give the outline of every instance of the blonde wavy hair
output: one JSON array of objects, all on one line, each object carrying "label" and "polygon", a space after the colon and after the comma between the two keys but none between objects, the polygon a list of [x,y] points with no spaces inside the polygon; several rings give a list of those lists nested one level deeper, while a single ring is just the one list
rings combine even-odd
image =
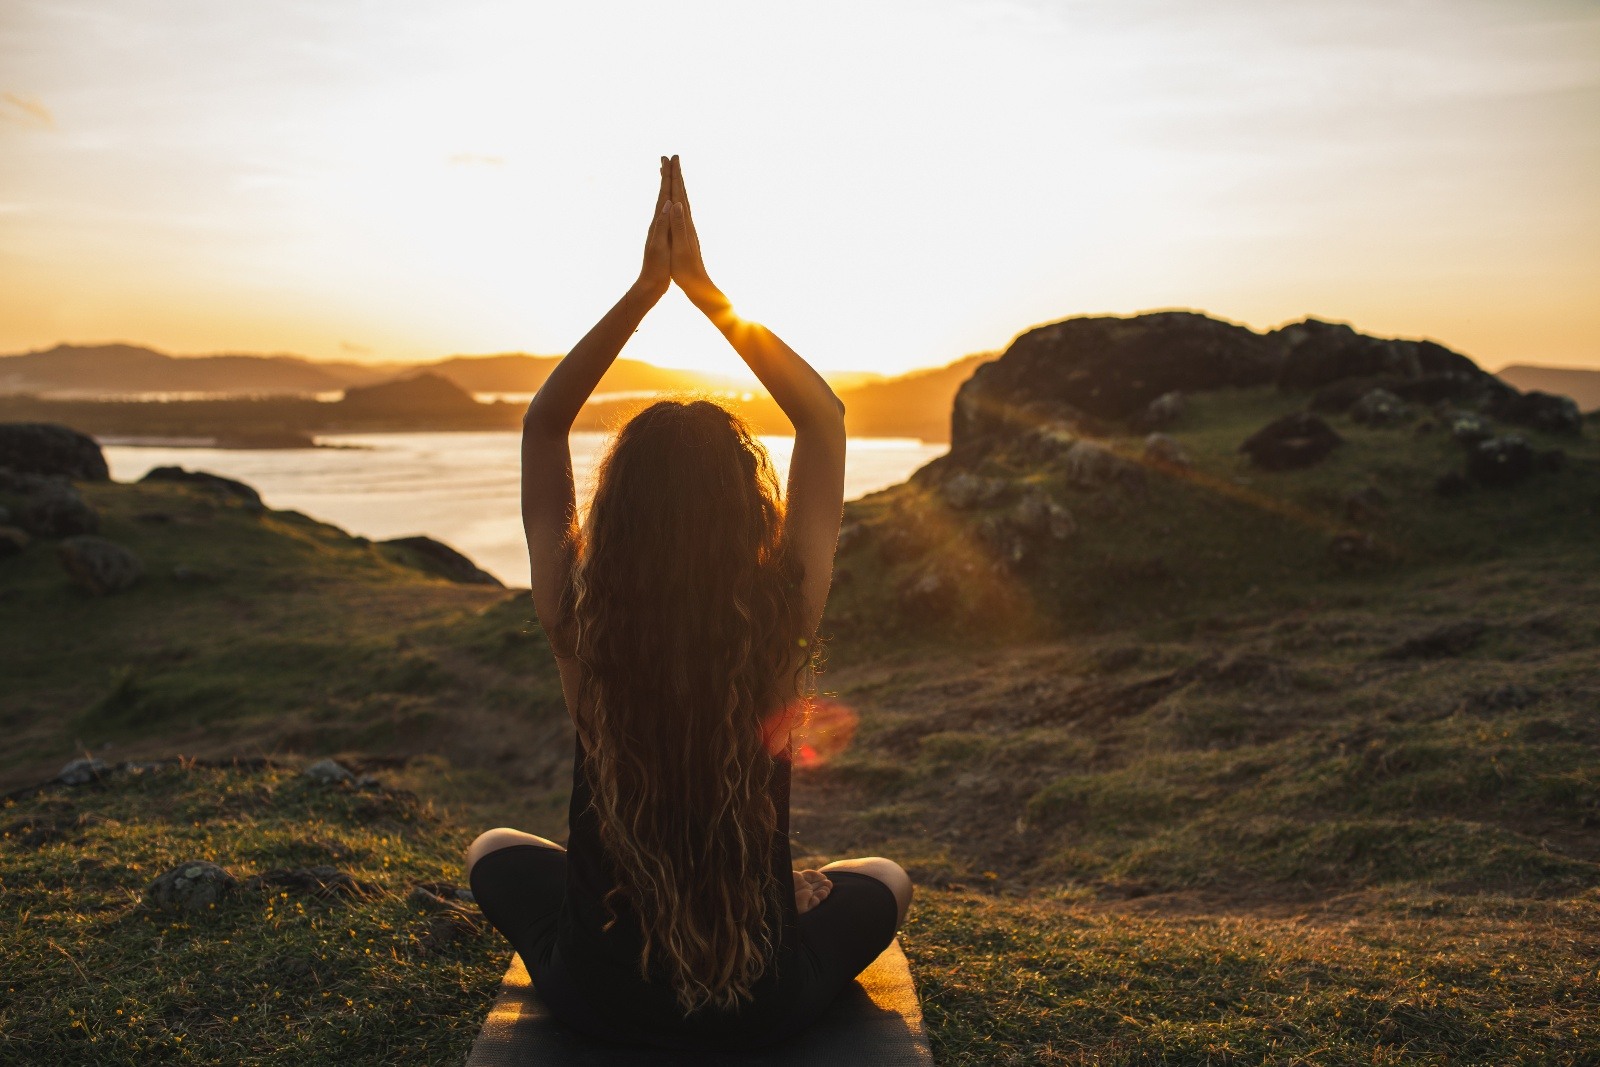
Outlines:
[{"label": "blonde wavy hair", "polygon": [[707,1007],[728,1011],[747,999],[771,959],[786,886],[776,883],[771,859],[778,818],[769,791],[775,766],[767,750],[762,720],[778,708],[804,698],[812,662],[799,614],[799,568],[785,550],[779,484],[766,452],[736,415],[709,401],[659,401],[640,412],[619,432],[599,469],[594,498],[579,542],[568,596],[581,693],[578,721],[601,839],[617,881],[606,903],[615,924],[617,897],[625,899],[642,926],[641,977],[669,982],[686,1016]]}]

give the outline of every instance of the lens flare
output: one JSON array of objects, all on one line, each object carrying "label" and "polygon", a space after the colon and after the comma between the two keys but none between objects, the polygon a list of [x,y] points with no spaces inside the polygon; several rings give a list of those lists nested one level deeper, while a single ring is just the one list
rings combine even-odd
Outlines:
[{"label": "lens flare", "polygon": [[818,698],[812,704],[810,712],[793,733],[793,764],[798,769],[812,769],[823,766],[848,750],[853,741],[859,722],[859,716],[845,704],[828,698]]}]

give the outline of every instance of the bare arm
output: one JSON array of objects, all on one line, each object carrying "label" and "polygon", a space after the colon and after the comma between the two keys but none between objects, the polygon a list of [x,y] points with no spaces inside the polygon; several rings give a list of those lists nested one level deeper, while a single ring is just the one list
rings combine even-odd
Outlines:
[{"label": "bare arm", "polygon": [[766,327],[740,319],[705,269],[677,158],[671,159],[672,276],[691,301],[714,323],[775,400],[794,427],[795,435],[786,503],[785,537],[803,569],[802,592],[804,625],[809,635],[820,625],[828,592],[842,514],[845,437],[842,403],[812,367]]},{"label": "bare arm", "polygon": [[663,158],[662,182],[646,245],[644,261],[639,277],[622,297],[558,364],[530,403],[523,421],[522,452],[522,512],[529,553],[532,597],[541,625],[559,650],[564,643],[561,595],[572,558],[577,519],[568,433],[579,412],[628,339],[670,284],[670,221],[666,209],[669,186],[666,162]]}]

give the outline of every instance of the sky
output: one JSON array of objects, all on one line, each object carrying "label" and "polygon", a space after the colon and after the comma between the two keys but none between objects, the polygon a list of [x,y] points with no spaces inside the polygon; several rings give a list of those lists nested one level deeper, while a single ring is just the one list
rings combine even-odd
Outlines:
[{"label": "sky", "polygon": [[[680,153],[710,271],[741,313],[767,323],[819,368],[897,372],[1001,347],[1030,325],[1075,315],[1190,307],[1263,329],[1314,314],[1382,336],[1433,337],[1495,369],[1511,362],[1600,367],[1600,5],[1590,0],[1136,0],[700,3],[300,0],[6,0],[0,7],[0,352],[123,339],[178,353],[254,351],[361,360],[430,359],[453,353],[566,351],[636,276],[662,153]],[[626,356],[722,373],[740,369],[722,340],[675,291],[647,319]]]}]

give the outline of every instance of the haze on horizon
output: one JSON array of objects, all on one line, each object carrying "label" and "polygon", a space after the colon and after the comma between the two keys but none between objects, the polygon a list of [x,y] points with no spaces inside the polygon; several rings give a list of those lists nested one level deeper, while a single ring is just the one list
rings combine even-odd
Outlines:
[{"label": "haze on horizon", "polygon": [[[323,359],[430,359],[457,352],[564,352],[625,287],[636,269],[661,153],[681,153],[712,272],[741,310],[767,321],[820,367],[897,372],[1000,346],[1027,325],[1071,315],[1189,306],[1262,329],[1308,315],[1349,321],[1367,333],[1436,338],[1494,368],[1513,362],[1600,367],[1600,8],[1579,0],[1288,0],[812,4],[801,10],[754,4],[514,3],[504,0],[210,4],[129,0],[9,0],[0,22],[0,352],[120,339],[177,352],[286,351]],[[734,357],[679,296],[659,308],[624,355],[664,365],[730,374]]]}]

